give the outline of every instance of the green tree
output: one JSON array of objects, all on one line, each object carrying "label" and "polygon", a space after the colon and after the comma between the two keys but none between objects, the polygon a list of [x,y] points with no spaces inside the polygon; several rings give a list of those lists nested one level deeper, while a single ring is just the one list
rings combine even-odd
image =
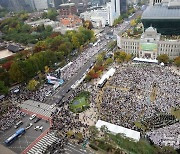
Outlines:
[{"label": "green tree", "polygon": [[18,62],[13,62],[13,63],[10,68],[9,72],[10,78],[11,79],[16,82],[20,82],[24,81],[24,75],[21,69],[20,65],[20,61]]},{"label": "green tree", "polygon": [[97,136],[99,132],[96,126],[90,126],[89,129],[90,134],[93,139]]},{"label": "green tree", "polygon": [[0,81],[0,94],[7,94],[9,89],[7,89],[9,88],[5,86],[4,81]]},{"label": "green tree", "polygon": [[180,67],[180,56],[176,57],[174,60],[174,64],[178,67]]},{"label": "green tree", "polygon": [[103,63],[104,58],[102,54],[98,54],[97,59],[96,57],[96,61],[97,65],[102,65]]},{"label": "green tree", "polygon": [[157,57],[157,58],[160,63],[162,62],[166,64],[169,62],[169,58],[167,54],[162,54]]},{"label": "green tree", "polygon": [[30,80],[27,86],[27,89],[31,91],[34,91],[37,87],[39,83],[39,82],[33,79],[31,80]]}]

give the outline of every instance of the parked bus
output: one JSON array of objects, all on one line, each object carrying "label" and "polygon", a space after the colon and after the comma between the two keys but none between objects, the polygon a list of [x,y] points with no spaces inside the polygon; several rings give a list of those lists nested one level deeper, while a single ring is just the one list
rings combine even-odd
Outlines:
[{"label": "parked bus", "polygon": [[7,139],[5,140],[5,144],[8,145],[12,144],[17,138],[25,133],[25,129],[23,128],[21,128],[14,133],[16,134],[14,134]]}]

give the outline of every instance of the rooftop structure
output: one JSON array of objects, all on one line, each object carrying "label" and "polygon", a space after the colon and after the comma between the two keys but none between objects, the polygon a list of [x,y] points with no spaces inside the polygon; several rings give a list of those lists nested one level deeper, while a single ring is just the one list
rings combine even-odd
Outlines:
[{"label": "rooftop structure", "polygon": [[179,35],[180,33],[180,0],[172,0],[168,1],[164,0],[165,1],[159,1],[155,2],[155,4],[148,7],[147,8],[143,13],[142,16],[142,22],[144,26],[145,29],[151,26],[155,27],[159,33],[167,35]]},{"label": "rooftop structure", "polygon": [[180,55],[180,39],[177,38],[179,37],[165,37],[165,34],[162,40],[161,38],[162,38],[160,33],[158,33],[156,28],[152,27],[148,27],[145,31],[146,32],[142,33],[140,38],[130,37],[127,36],[123,34],[124,35],[117,36],[117,44],[120,49],[130,54],[134,54],[137,58],[151,59],[155,60],[156,59],[158,55],[165,54],[166,54],[172,59]]},{"label": "rooftop structure", "polygon": [[139,141],[140,137],[140,132],[136,131],[120,126],[113,124],[100,120],[98,120],[96,124],[96,127],[99,129],[103,126],[105,125],[111,133],[116,134],[120,133],[126,135],[124,136],[134,140],[135,141]]}]

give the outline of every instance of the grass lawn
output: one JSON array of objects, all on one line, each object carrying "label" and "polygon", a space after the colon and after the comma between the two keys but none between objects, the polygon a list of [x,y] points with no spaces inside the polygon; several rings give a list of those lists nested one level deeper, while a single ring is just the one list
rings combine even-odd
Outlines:
[{"label": "grass lawn", "polygon": [[88,97],[89,99],[89,93],[83,92],[81,93],[76,97],[75,98],[70,104],[70,109],[71,111],[76,113],[77,112],[82,112],[88,108],[89,108],[89,102]]}]

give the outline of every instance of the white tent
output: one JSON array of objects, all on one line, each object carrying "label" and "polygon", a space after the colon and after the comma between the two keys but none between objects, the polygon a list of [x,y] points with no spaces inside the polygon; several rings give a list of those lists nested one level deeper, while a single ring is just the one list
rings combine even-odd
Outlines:
[{"label": "white tent", "polygon": [[138,58],[136,57],[132,60],[134,61],[145,62],[154,63],[158,63],[158,60],[154,59]]},{"label": "white tent", "polygon": [[113,68],[112,67],[109,71],[104,74],[100,80],[99,79],[98,85],[103,83],[105,79],[109,79],[109,77],[113,76],[115,72],[115,69]]},{"label": "white tent", "polygon": [[132,139],[137,142],[138,140],[139,142],[140,136],[140,132],[136,131],[120,126],[113,124],[100,120],[98,120],[96,124],[96,126],[98,129],[102,128],[100,127],[105,125],[112,134],[116,134],[121,133],[125,135],[125,137],[131,138]]}]

